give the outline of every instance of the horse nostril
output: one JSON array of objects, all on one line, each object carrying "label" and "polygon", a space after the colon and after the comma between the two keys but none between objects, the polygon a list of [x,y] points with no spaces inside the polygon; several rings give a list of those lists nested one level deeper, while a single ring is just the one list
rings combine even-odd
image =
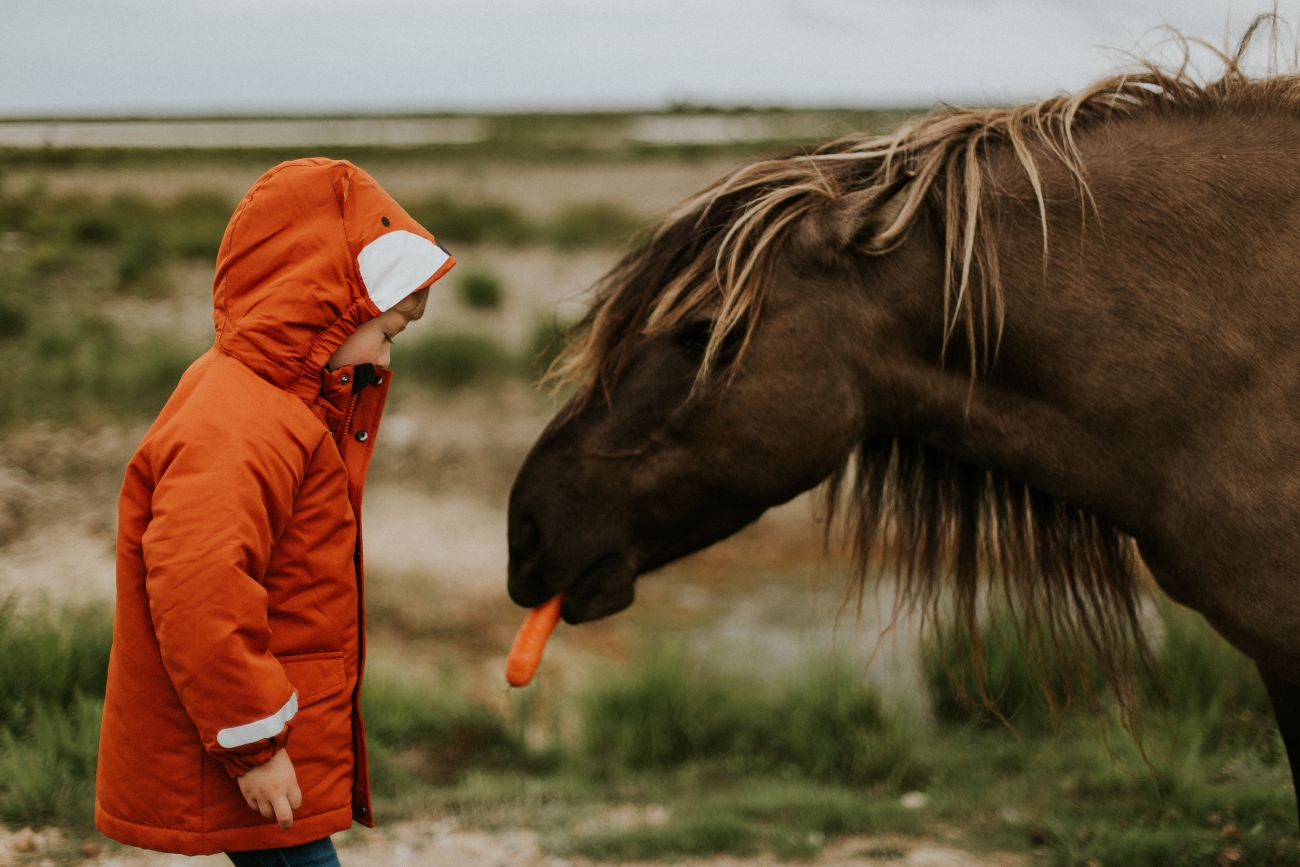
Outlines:
[{"label": "horse nostril", "polygon": [[521,564],[526,563],[534,557],[540,548],[540,531],[535,521],[528,517],[523,517],[511,523],[509,530],[509,549],[511,558]]}]

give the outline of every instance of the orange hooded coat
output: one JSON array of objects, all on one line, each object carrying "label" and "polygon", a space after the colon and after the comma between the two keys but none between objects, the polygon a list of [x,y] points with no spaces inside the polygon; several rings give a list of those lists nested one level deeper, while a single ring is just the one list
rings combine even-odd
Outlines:
[{"label": "orange hooded coat", "polygon": [[[108,837],[137,846],[189,855],[307,843],[372,818],[359,693],[365,654],[360,519],[361,490],[391,375],[366,364],[326,371],[326,360],[357,327],[443,275],[455,261],[364,172],[347,162],[312,159],[284,163],[265,174],[238,205],[222,240],[214,285],[215,345],[189,368],[127,467],[119,504],[116,613],[97,771],[95,823]],[[268,758],[287,741],[304,799],[289,831],[247,807],[235,778]]]}]

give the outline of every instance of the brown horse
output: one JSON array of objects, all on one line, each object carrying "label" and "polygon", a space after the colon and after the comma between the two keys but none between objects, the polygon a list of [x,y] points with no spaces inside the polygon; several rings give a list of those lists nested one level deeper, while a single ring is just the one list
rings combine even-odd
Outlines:
[{"label": "brown horse", "polygon": [[519,473],[509,503],[510,596],[526,607],[564,591],[563,616],[571,624],[606,616],[632,604],[636,577],[732,534],[772,507],[827,480],[830,504],[847,512],[859,562],[885,557],[907,603],[967,631],[993,595],[1012,603],[1022,627],[1074,660],[1086,649],[1106,662],[1120,707],[1130,706],[1131,671],[1144,657],[1137,602],[1142,564],[1170,597],[1201,612],[1221,634],[1256,661],[1268,686],[1293,766],[1300,760],[1300,76],[1247,77],[1240,68],[1248,37],[1213,84],[1148,65],[1077,94],[1013,109],[938,110],[887,136],[853,137],[743,167],[675,209],[603,280],[563,371],[580,386],[574,399],[543,433]]}]

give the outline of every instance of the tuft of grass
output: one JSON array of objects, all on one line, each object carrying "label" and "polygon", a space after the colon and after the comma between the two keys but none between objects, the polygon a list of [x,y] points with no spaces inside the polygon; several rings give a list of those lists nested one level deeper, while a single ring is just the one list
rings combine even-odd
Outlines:
[{"label": "tuft of grass", "polygon": [[536,230],[517,210],[508,205],[490,202],[476,203],[463,203],[446,196],[438,196],[406,207],[407,212],[418,222],[427,228],[440,240],[450,242],[473,243],[492,243],[515,247],[529,242],[536,237]]},{"label": "tuft of grass", "polygon": [[112,634],[112,623],[108,612],[98,607],[73,608],[54,614],[47,612],[17,615],[14,599],[0,605],[0,708],[0,730],[23,731],[38,708],[71,707],[79,696],[103,696]]},{"label": "tuft of grass", "polygon": [[30,317],[26,307],[16,299],[0,299],[0,341],[21,337],[29,331]]},{"label": "tuft of grass", "polygon": [[1285,761],[1285,753],[1275,721],[1270,700],[1255,664],[1221,638],[1198,614],[1169,602],[1163,610],[1164,636],[1158,652],[1157,678],[1147,680],[1147,701],[1167,716],[1167,721],[1184,729],[1184,735],[1196,738],[1201,748],[1216,753],[1246,750],[1253,753],[1269,765]]},{"label": "tuft of grass", "polygon": [[227,225],[234,209],[233,205],[223,194],[204,191],[192,191],[182,195],[171,203],[166,212],[168,227],[168,245],[176,254],[184,257],[212,261],[216,258]]},{"label": "tuft of grass", "polygon": [[671,767],[693,760],[720,758],[744,751],[748,725],[744,714],[748,708],[740,683],[708,672],[690,670],[681,658],[670,654],[650,653],[645,663],[625,678],[596,687],[581,698],[582,729],[586,752],[594,762],[607,768],[619,767],[637,770]]},{"label": "tuft of grass", "polygon": [[492,272],[484,269],[468,270],[461,278],[458,284],[458,298],[464,306],[477,310],[496,310],[501,307],[505,297],[505,290],[500,278]]},{"label": "tuft of grass", "polygon": [[616,205],[597,202],[571,206],[560,213],[547,227],[546,235],[555,246],[563,250],[569,250],[586,247],[619,246],[626,243],[647,224],[647,220]]},{"label": "tuft of grass", "polygon": [[397,681],[371,678],[363,688],[362,704],[369,742],[378,747],[381,781],[389,793],[396,789],[405,775],[437,783],[454,782],[468,769],[482,767],[529,767],[532,763],[524,745],[510,730],[501,716],[486,707],[466,700],[460,694],[438,695]]},{"label": "tuft of grass", "polygon": [[67,609],[54,616],[47,611],[19,616],[12,600],[0,606],[0,737],[0,821],[22,825],[58,824],[78,828],[90,828],[93,810],[93,783],[112,626],[107,611],[97,608]]},{"label": "tuft of grass", "polygon": [[719,762],[734,770],[777,772],[820,780],[858,784],[887,783],[894,786],[916,785],[929,775],[924,762],[918,759],[909,729],[885,717],[877,694],[846,668],[830,662],[818,664],[777,693],[742,678],[694,669],[672,654],[652,653],[648,662],[622,680],[599,686],[585,696],[581,709],[585,749],[592,761],[607,772],[617,768],[641,770],[670,768],[692,762]]},{"label": "tuft of grass", "polygon": [[53,824],[87,830],[93,823],[93,793],[102,706],[102,700],[77,694],[70,705],[38,704],[31,707],[26,724],[18,734],[9,729],[0,729],[0,821],[21,826]]},{"label": "tuft of grass", "polygon": [[118,291],[143,295],[147,297],[159,297],[165,295],[169,287],[165,274],[166,254],[160,232],[152,226],[145,226],[135,231],[129,236],[120,253],[116,273]]},{"label": "tuft of grass", "polygon": [[69,321],[47,321],[22,340],[0,341],[0,361],[14,374],[0,381],[0,424],[46,418],[64,423],[87,417],[126,415],[141,417],[154,415],[161,408],[192,359],[190,353],[162,336],[148,335],[128,340],[112,320],[87,314]]},{"label": "tuft of grass", "polygon": [[531,328],[525,349],[524,368],[532,379],[537,380],[546,374],[555,360],[564,350],[571,337],[569,326],[554,316],[536,318]]},{"label": "tuft of grass", "polygon": [[393,353],[393,366],[399,373],[407,372],[419,383],[444,390],[455,390],[486,380],[510,374],[516,369],[515,359],[492,337],[475,332],[457,331],[435,331],[416,340],[397,343]]},{"label": "tuft of grass", "polygon": [[[1014,615],[998,606],[977,626],[977,637],[964,630],[938,639],[927,637],[922,646],[922,670],[931,709],[938,722],[951,725],[1009,726],[1020,734],[1043,734],[1055,731],[1061,719],[1080,710],[1085,714],[1098,710],[1106,688],[1101,665],[1091,658],[1082,664],[1082,669],[1065,670],[1049,641],[1035,642],[1025,640]],[[977,675],[981,659],[985,671],[983,680]]]},{"label": "tuft of grass", "polygon": [[593,202],[571,205],[549,220],[539,223],[530,220],[510,205],[494,202],[463,202],[444,195],[407,206],[408,213],[441,240],[451,243],[496,244],[507,246],[548,243],[562,250],[624,245],[650,221],[618,205],[605,202]]},{"label": "tuft of grass", "polygon": [[701,815],[655,827],[638,827],[624,830],[596,833],[578,838],[571,845],[572,853],[592,858],[645,861],[676,857],[704,857],[725,854],[745,856],[754,854],[758,848],[758,839],[753,829],[742,820],[725,812],[710,815]]}]

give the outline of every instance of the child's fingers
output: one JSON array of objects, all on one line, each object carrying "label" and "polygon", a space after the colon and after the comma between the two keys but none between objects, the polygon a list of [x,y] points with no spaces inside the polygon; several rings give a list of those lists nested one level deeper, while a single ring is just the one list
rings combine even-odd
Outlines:
[{"label": "child's fingers", "polygon": [[302,796],[300,788],[295,782],[290,789],[288,797],[289,806],[294,810],[300,809],[302,802]]},{"label": "child's fingers", "polygon": [[281,795],[276,797],[272,803],[275,817],[281,829],[288,830],[292,827],[293,819],[292,811],[287,796]]},{"label": "child's fingers", "polygon": [[270,801],[260,799],[255,800],[256,808],[261,815],[267,819],[271,819],[275,818],[275,814],[274,809]]}]

